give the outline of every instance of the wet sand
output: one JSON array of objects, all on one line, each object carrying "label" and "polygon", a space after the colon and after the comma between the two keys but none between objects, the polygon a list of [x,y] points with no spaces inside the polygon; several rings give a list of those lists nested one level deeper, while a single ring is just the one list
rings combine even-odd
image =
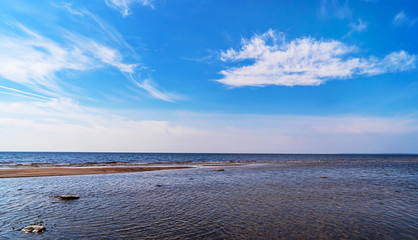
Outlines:
[{"label": "wet sand", "polygon": [[192,167],[180,166],[169,167],[166,166],[162,167],[98,167],[90,168],[76,167],[70,168],[66,167],[46,168],[32,168],[4,169],[0,169],[0,178],[32,177],[54,176],[77,175],[102,174],[119,173],[137,172],[150,171],[163,170],[178,169],[182,169],[190,168]]}]

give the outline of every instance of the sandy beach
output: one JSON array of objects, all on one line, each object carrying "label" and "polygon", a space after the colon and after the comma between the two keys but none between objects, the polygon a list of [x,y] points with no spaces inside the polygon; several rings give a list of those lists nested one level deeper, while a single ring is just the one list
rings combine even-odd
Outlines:
[{"label": "sandy beach", "polygon": [[162,167],[97,167],[91,168],[75,167],[69,168],[65,167],[45,168],[24,168],[4,169],[0,169],[0,178],[30,177],[56,176],[75,175],[101,174],[120,173],[135,172],[154,171],[159,170],[182,169],[190,168],[192,167],[179,166],[169,167],[166,166]]}]

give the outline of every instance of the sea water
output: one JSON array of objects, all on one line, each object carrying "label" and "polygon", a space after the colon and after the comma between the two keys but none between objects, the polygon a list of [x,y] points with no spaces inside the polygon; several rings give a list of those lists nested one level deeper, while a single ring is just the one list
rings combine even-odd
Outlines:
[{"label": "sea water", "polygon": [[418,155],[398,154],[228,154],[206,153],[126,153],[74,152],[0,152],[0,165],[17,164],[68,164],[99,163],[114,162],[137,163],[165,163],[188,162],[202,162],[233,161],[256,162],[272,162],[295,161],[308,161],[312,162],[321,161],[386,161],[418,161]]},{"label": "sea water", "polygon": [[[155,163],[240,161],[249,163],[242,166],[223,167],[225,171],[219,172],[210,167],[200,167],[191,169],[96,175],[15,178],[0,178],[0,239],[416,239],[418,235],[418,155],[291,155],[245,154],[162,154],[82,153],[0,153],[0,164],[56,163],[127,162]],[[36,222],[46,225],[47,231],[39,234],[21,232],[20,228]],[[81,196],[79,200],[63,201],[51,196],[60,194],[75,194]]]}]

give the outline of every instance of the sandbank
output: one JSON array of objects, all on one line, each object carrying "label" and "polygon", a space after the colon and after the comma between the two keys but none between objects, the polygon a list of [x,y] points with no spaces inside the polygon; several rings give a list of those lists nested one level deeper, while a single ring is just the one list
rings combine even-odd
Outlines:
[{"label": "sandbank", "polygon": [[96,167],[92,168],[78,167],[65,167],[43,168],[22,168],[4,169],[0,169],[0,178],[32,177],[54,176],[77,175],[101,174],[120,173],[136,172],[153,171],[160,170],[181,169],[192,168],[187,166],[176,166],[170,167],[166,166],[158,167],[152,166],[154,167]]}]

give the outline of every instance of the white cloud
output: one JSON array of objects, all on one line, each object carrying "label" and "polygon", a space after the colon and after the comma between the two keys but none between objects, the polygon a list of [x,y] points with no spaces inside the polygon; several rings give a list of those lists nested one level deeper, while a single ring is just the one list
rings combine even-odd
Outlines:
[{"label": "white cloud", "polygon": [[97,42],[89,38],[74,35],[68,36],[66,40],[73,43],[71,44],[63,45],[32,31],[18,23],[14,25],[21,29],[21,34],[16,36],[12,34],[0,34],[0,64],[3,66],[0,69],[0,76],[12,81],[29,87],[41,92],[45,92],[50,95],[56,96],[63,93],[59,86],[56,73],[65,70],[84,71],[101,67],[106,64],[117,68],[124,73],[133,73],[137,64],[127,64],[123,63],[123,58],[119,51],[115,49]]},{"label": "white cloud", "polygon": [[60,91],[55,74],[59,71],[64,70],[78,70],[76,71],[86,70],[93,67],[94,65],[90,58],[86,56],[80,49],[75,46],[65,47],[51,40],[33,32],[19,24],[14,25],[20,29],[22,34],[18,36],[8,33],[0,33],[0,66],[0,76],[12,81],[35,89],[41,91],[42,89],[46,90],[49,95]]},{"label": "white cloud", "polygon": [[[183,98],[176,94],[159,90],[146,79],[139,83],[132,75],[138,75],[137,69],[143,69],[147,68],[138,63],[132,64],[123,63],[123,57],[121,53],[115,49],[82,36],[67,32],[67,38],[71,40],[75,45],[99,59],[104,63],[106,63],[117,68],[130,80],[134,83],[134,85],[146,91],[151,96],[160,100],[172,102]],[[71,13],[75,11],[84,13],[82,14],[94,21],[93,27],[104,39],[108,39],[110,45],[115,45],[127,50],[129,56],[135,59],[139,59],[139,57],[135,50],[127,43],[119,32],[99,17],[86,10],[78,10],[72,9],[69,6],[64,7]],[[84,20],[83,24],[85,24]]]},{"label": "white cloud", "polygon": [[[82,24],[92,24],[90,31],[101,37],[86,36],[63,29],[57,29],[59,37],[55,41],[38,33],[15,21],[9,21],[0,28],[0,63],[2,66],[0,69],[0,76],[11,81],[28,87],[35,91],[49,96],[56,97],[68,94],[65,90],[61,89],[62,81],[56,77],[57,73],[67,70],[78,71],[83,71],[92,70],[108,66],[115,67],[130,80],[132,80],[132,74],[138,75],[136,67],[141,66],[139,63],[126,63],[125,57],[120,50],[127,52],[130,58],[137,59],[139,58],[136,53],[116,30],[106,24],[103,20],[86,10],[77,10],[72,8],[71,5],[65,5],[57,8],[65,9],[71,14],[76,14],[78,18],[89,18]],[[168,93],[164,93],[147,83],[139,84],[134,80],[134,84],[149,93],[151,97],[166,101],[172,101],[176,98],[174,94]],[[14,93],[9,92],[5,94],[17,94],[16,90]]]},{"label": "white cloud", "polygon": [[400,12],[394,16],[393,21],[394,24],[400,24],[405,22],[407,18],[406,14],[402,11]]},{"label": "white cloud", "polygon": [[[8,103],[0,102],[0,135],[8,138],[0,138],[0,151],[107,151],[138,152],[144,151],[161,152],[292,152],[296,153],[311,152],[331,153],[340,152],[417,152],[418,130],[418,119],[412,116],[396,117],[337,116],[322,117],[312,116],[256,115],[174,112],[159,111],[157,115],[151,116],[155,111],[150,114],[145,112],[121,112],[117,114],[99,109],[82,107],[75,101],[61,98],[45,102],[34,101],[30,102]],[[158,119],[170,119],[169,122]]]},{"label": "white cloud", "polygon": [[16,96],[25,97],[38,100],[51,100],[50,98],[37,94],[32,93],[16,89],[0,85],[0,89],[1,88],[7,91],[8,92],[1,92],[4,94],[8,94]]},{"label": "white cloud", "polygon": [[368,23],[363,22],[361,19],[360,20],[359,18],[357,23],[350,22],[352,23],[349,24],[350,30],[345,36],[348,36],[355,32],[362,32],[366,31],[368,27]]},{"label": "white cloud", "polygon": [[123,17],[126,17],[131,14],[130,5],[134,4],[135,3],[139,3],[145,6],[149,6],[149,7],[153,8],[152,0],[105,0],[105,3],[110,7],[117,10],[121,13]]},{"label": "white cloud", "polygon": [[319,11],[320,17],[325,18],[331,18],[329,17],[340,19],[346,19],[351,17],[352,13],[352,12],[348,5],[348,1],[345,1],[344,4],[340,4],[340,0],[321,0],[320,5]]},{"label": "white cloud", "polygon": [[282,85],[287,86],[306,85],[320,85],[328,80],[337,79],[345,79],[360,75],[375,75],[390,72],[403,71],[414,68],[416,63],[416,56],[403,51],[393,52],[381,59],[372,56],[367,58],[351,57],[348,55],[353,53],[356,48],[345,44],[336,40],[318,40],[311,38],[300,38],[287,43],[281,35],[269,29],[269,31],[261,35],[256,35],[249,40],[243,39],[241,49],[238,50],[230,49],[221,53],[221,60],[235,62],[245,60],[253,61],[253,63],[227,69],[220,72],[224,77],[216,81],[232,87],[249,86]]},{"label": "white cloud", "polygon": [[416,23],[417,19],[413,18],[412,18],[405,13],[404,11],[400,11],[400,12],[396,14],[393,18],[392,23],[393,25],[398,27],[401,26],[412,26]]},{"label": "white cloud", "polygon": [[107,64],[114,67],[118,69],[123,73],[134,73],[136,67],[140,64],[128,64],[123,62],[124,60],[122,54],[116,49],[97,42],[92,39],[77,35],[73,34],[69,34],[67,37],[77,48],[82,50],[82,52],[96,59],[101,63]]},{"label": "white cloud", "polygon": [[142,82],[141,83],[135,80],[131,74],[130,76],[131,80],[133,81],[135,85],[146,90],[149,94],[155,98],[166,101],[171,102],[172,102],[175,100],[182,99],[182,97],[178,95],[161,91],[156,88],[150,79],[146,79]]},{"label": "white cloud", "polygon": [[62,6],[56,5],[54,4],[56,3],[51,3],[51,5],[52,5],[59,8],[63,8],[67,10],[69,12],[74,15],[83,16],[84,16],[84,12],[73,8],[71,3],[63,3]]}]

